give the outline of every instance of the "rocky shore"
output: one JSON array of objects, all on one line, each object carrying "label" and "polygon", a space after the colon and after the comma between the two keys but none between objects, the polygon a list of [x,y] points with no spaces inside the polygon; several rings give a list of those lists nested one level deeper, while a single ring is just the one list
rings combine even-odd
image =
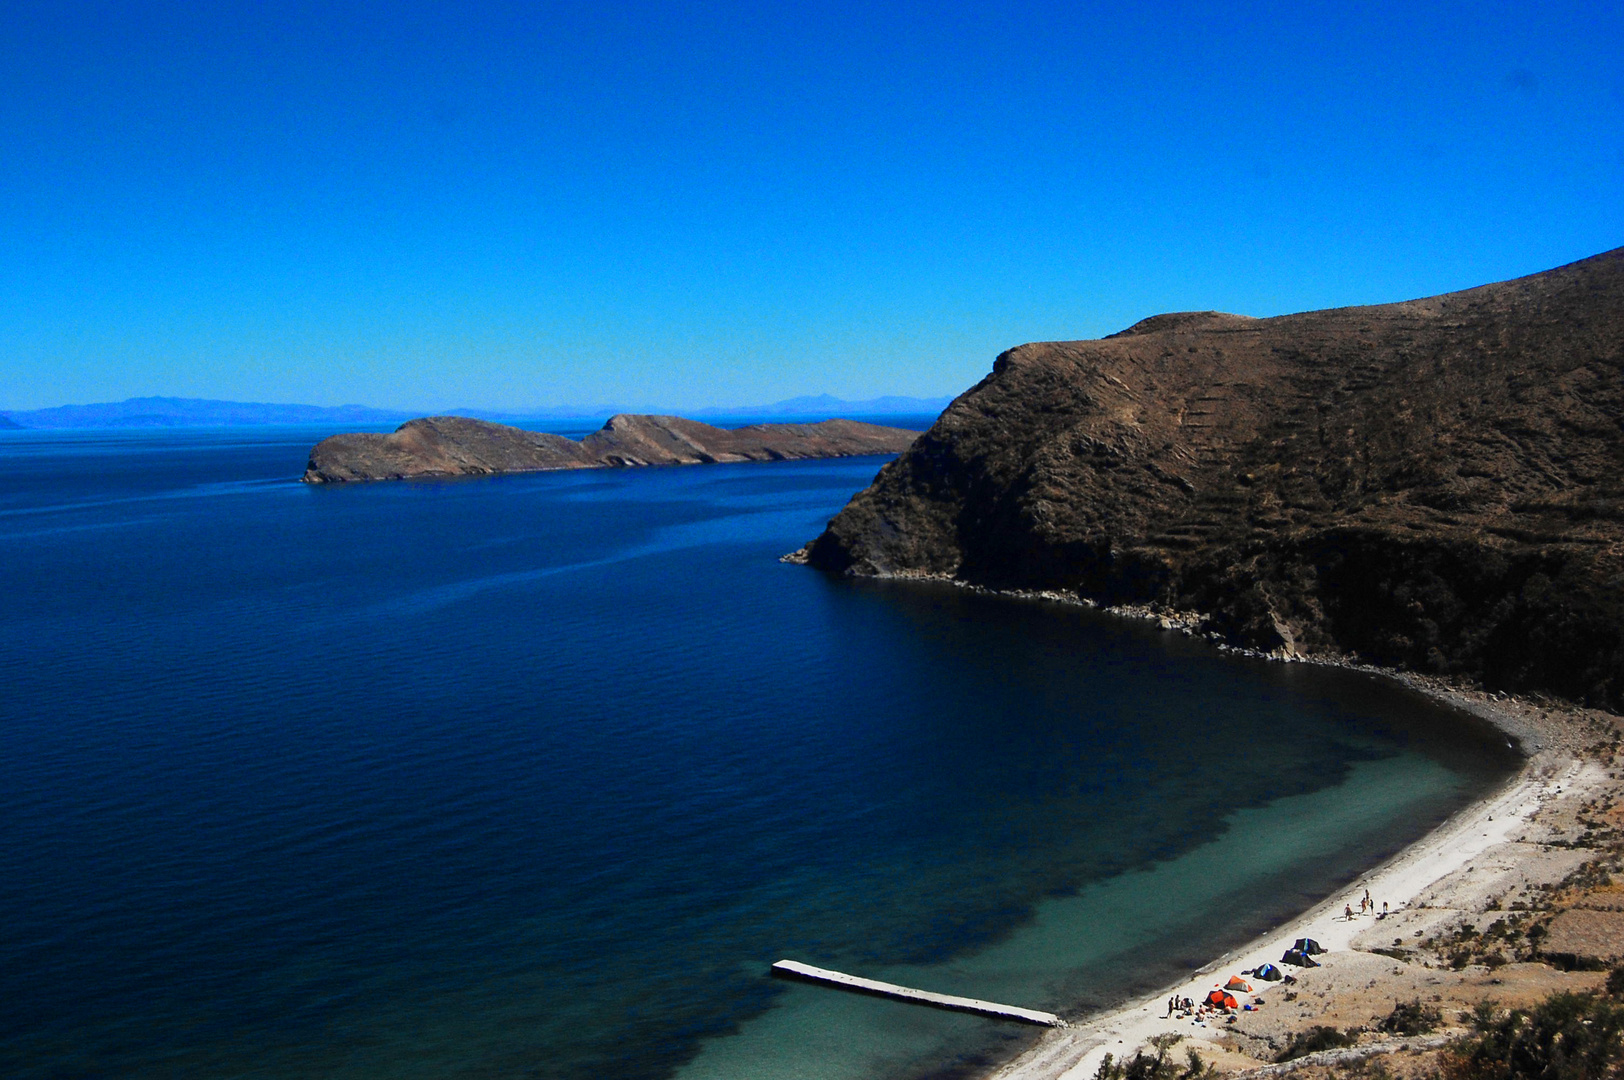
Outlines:
[{"label": "rocky shore", "polygon": [[[1510,695],[1444,677],[1367,664],[1345,657],[1312,657],[1236,647],[1217,640],[1214,646],[1265,659],[1337,666],[1384,677],[1498,728],[1524,756],[1523,766],[1500,789],[1459,813],[1426,837],[1297,918],[1200,968],[1180,984],[1048,1034],[1014,1061],[985,1075],[993,1080],[1134,1080],[1099,1070],[1163,1055],[1169,1066],[1136,1080],[1198,1080],[1202,1077],[1407,1078],[1437,1077],[1485,1002],[1492,1010],[1529,1009],[1559,993],[1600,994],[1611,970],[1624,965],[1624,716],[1542,695]],[[1282,961],[1283,953],[1304,936],[1328,947],[1313,970],[1287,967],[1292,984],[1254,982],[1256,1009],[1194,1018],[1165,1014],[1169,996],[1200,1000],[1235,974]],[[957,581],[959,587],[1031,601],[1078,604],[1187,635],[1208,636],[1202,615],[1136,605],[1103,606],[1067,592],[989,588]],[[1346,918],[1367,889],[1375,905]],[[1333,1048],[1297,1054],[1304,1046],[1327,1041]],[[895,575],[949,581],[944,575]],[[804,562],[804,549],[784,561]],[[1202,1064],[1192,1073],[1192,1051]]]},{"label": "rocky shore", "polygon": [[[1533,1007],[1557,993],[1601,991],[1609,968],[1624,962],[1624,882],[1612,883],[1624,864],[1624,784],[1619,781],[1624,730],[1617,715],[1547,700],[1537,701],[1454,687],[1432,677],[1407,676],[1406,684],[1499,726],[1529,755],[1524,766],[1500,791],[1461,813],[1432,834],[1299,918],[1200,969],[1178,986],[1046,1036],[1035,1048],[992,1074],[998,1080],[1094,1080],[1108,1054],[1116,1064],[1163,1053],[1179,1063],[1172,1075],[1187,1074],[1192,1051],[1208,1072],[1248,1076],[1436,1076],[1484,1002],[1493,1010]],[[1255,995],[1238,995],[1255,1009],[1193,1017],[1166,1015],[1165,1000],[1173,995],[1199,1000],[1234,975],[1273,962],[1298,938],[1311,937],[1327,948],[1315,969],[1286,968],[1293,983],[1251,982]],[[1389,911],[1347,914],[1366,892]],[[1329,1047],[1292,1056],[1311,1044]]]},{"label": "rocky shore", "polygon": [[[1261,319],[1211,312],[1155,316],[1105,340],[1024,345],[1009,352],[815,539],[785,559],[844,574],[946,580],[961,586],[1100,607],[1260,655],[1376,670],[1499,726],[1528,756],[1511,783],[1317,908],[1157,995],[1054,1033],[995,1075],[1000,1080],[1187,1080],[1220,1072],[1262,1077],[1509,1075],[1461,1063],[1489,1053],[1486,1030],[1524,1030],[1535,1021],[1507,1011],[1548,1004],[1623,1018],[1624,935],[1624,765],[1624,248],[1538,275],[1423,300]],[[1287,983],[1256,983],[1255,1009],[1169,1017],[1167,997],[1201,998],[1234,975],[1281,958],[1298,937],[1315,938],[1331,950]],[[1608,1028],[1609,1067],[1624,1067],[1624,1037]],[[1354,912],[1365,891],[1386,909]]]},{"label": "rocky shore", "polygon": [[1289,655],[1340,656],[1522,692],[1546,692],[1615,710],[1624,708],[1624,248],[1542,274],[1423,300],[1259,319],[1209,312],[1155,316],[1105,340],[1024,345],[1001,354],[988,377],[954,401],[932,428],[846,507],[801,555],[815,567],[853,574],[938,576],[989,587],[1057,591],[1101,603],[1200,614],[1202,629],[1234,645]]},{"label": "rocky shore", "polygon": [[919,432],[841,419],[810,423],[762,424],[728,430],[680,417],[622,414],[611,417],[600,430],[581,440],[463,417],[434,417],[411,420],[390,434],[358,433],[331,436],[314,446],[302,480],[314,484],[421,477],[471,476],[567,469],[805,459],[901,453],[911,445]]}]

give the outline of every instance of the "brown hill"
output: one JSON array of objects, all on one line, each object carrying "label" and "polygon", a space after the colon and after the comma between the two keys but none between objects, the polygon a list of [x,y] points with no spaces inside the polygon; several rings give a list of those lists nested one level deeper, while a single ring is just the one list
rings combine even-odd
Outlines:
[{"label": "brown hill", "polygon": [[617,415],[582,441],[463,417],[436,417],[411,420],[390,434],[342,434],[325,439],[313,448],[303,480],[309,483],[438,476],[478,475],[579,468],[779,460],[901,453],[919,433],[843,419],[806,424],[762,424],[730,430],[672,416]]},{"label": "brown hill", "polygon": [[1211,312],[1156,316],[1103,340],[1023,345],[999,356],[989,376],[955,401],[932,428],[845,508],[803,554],[814,566],[860,574],[930,574],[998,587],[1061,589],[1110,603],[1136,602],[1205,613],[1208,630],[1239,644],[1291,653],[1354,654],[1371,661],[1476,678],[1496,687],[1549,690],[1619,709],[1624,697],[1624,248],[1545,273],[1423,300],[1256,319]]}]

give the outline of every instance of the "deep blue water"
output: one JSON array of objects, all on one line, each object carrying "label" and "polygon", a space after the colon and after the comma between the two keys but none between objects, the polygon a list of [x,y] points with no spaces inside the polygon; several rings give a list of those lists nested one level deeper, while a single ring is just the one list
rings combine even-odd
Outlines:
[{"label": "deep blue water", "polygon": [[882,459],[559,473],[477,480],[310,487],[296,483],[313,431],[2,433],[0,465],[0,1075],[20,1077],[657,1077],[671,1075],[905,1076],[972,1068],[1019,1040],[997,1024],[773,982],[763,971],[781,956],[1048,1007],[1075,1007],[1152,985],[1349,880],[1495,782],[1510,764],[1502,743],[1379,683],[1342,673],[1234,660],[1190,641],[1071,609],[926,587],[840,580],[779,562],[870,480]]}]

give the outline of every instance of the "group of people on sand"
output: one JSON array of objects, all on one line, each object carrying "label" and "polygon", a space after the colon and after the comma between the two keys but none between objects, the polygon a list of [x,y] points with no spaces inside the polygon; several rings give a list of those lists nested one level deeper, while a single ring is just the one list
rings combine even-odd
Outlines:
[{"label": "group of people on sand", "polygon": [[1209,1016],[1214,1018],[1221,1014],[1227,1017],[1227,1022],[1234,1022],[1234,1017],[1230,1010],[1209,1005],[1205,1002],[1197,1002],[1185,997],[1176,996],[1169,999],[1167,1017],[1192,1018],[1192,1023],[1204,1026]]},{"label": "group of people on sand", "polygon": [[[1230,988],[1250,994],[1250,987],[1236,979],[1201,1002],[1177,995],[1168,998],[1166,1017],[1191,1018],[1196,1025],[1205,1025],[1209,1018],[1225,1017],[1224,1023],[1234,1023],[1237,999],[1230,993]],[[1368,889],[1363,889],[1356,912],[1352,903],[1344,905],[1344,917],[1349,921],[1364,915],[1374,915],[1378,919],[1385,919],[1389,913],[1389,905],[1383,901],[1379,910]],[[1292,951],[1288,952],[1283,962],[1316,966],[1310,957],[1304,956],[1298,952],[1324,952],[1313,940],[1299,939]],[[1280,981],[1282,976],[1270,964],[1244,973],[1257,978],[1266,974],[1269,979]],[[1264,999],[1254,995],[1251,1003],[1238,1007],[1249,1012],[1264,1005]],[[1284,976],[1283,983],[1290,984],[1297,980],[1291,976]],[[1218,1003],[1221,996],[1225,999],[1223,1004]]]},{"label": "group of people on sand", "polygon": [[[1376,902],[1372,899],[1368,889],[1364,889],[1357,915],[1375,914],[1377,919],[1385,919],[1389,913],[1389,908],[1386,902],[1382,902],[1380,912],[1376,913]],[[1357,916],[1350,903],[1345,908],[1345,917],[1347,921],[1351,921]]]},{"label": "group of people on sand", "polygon": [[[1182,996],[1174,996],[1168,1000],[1167,1018],[1178,1017],[1182,1019],[1188,1018],[1196,1025],[1204,1026],[1209,1019],[1215,1021],[1222,1016],[1225,1023],[1234,1023],[1236,1019],[1236,1009],[1226,1005],[1212,1004],[1205,1000],[1198,1002]],[[1261,997],[1254,997],[1251,1003],[1239,1007],[1245,1011],[1252,1011],[1265,1004]],[[1231,994],[1229,1000],[1234,1003],[1235,999]]]}]

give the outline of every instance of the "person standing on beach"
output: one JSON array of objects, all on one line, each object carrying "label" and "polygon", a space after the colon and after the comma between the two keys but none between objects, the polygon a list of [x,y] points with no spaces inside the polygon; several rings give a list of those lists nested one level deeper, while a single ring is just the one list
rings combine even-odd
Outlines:
[{"label": "person standing on beach", "polygon": [[1345,917],[1347,921],[1352,921],[1354,917],[1354,913],[1350,905],[1345,905]]}]

